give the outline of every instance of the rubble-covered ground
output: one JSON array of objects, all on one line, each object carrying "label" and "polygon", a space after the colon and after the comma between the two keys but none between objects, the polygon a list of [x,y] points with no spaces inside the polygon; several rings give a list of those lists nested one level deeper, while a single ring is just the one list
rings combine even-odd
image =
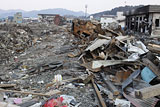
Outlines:
[{"label": "rubble-covered ground", "polygon": [[72,32],[70,26],[65,25],[63,26],[58,26],[51,24],[36,23],[32,24],[22,24],[18,25],[14,24],[0,24],[0,82],[1,80],[0,89],[0,104],[10,104],[14,107],[81,107],[112,107],[116,106],[121,107],[151,107],[149,106],[157,107],[159,106],[160,72],[160,54],[159,37],[148,36],[146,35],[122,30],[122,28],[117,24],[112,24],[107,27],[102,29],[100,24],[96,22],[80,20],[73,20]]},{"label": "rubble-covered ground", "polygon": [[[30,91],[40,93],[45,93],[50,90],[57,89],[63,93],[60,94],[70,95],[75,97],[76,101],[81,103],[79,107],[92,107],[97,105],[97,101],[92,87],[89,83],[88,85],[66,86],[69,84],[64,85],[60,88],[54,86],[50,88],[46,89],[46,84],[53,82],[54,76],[58,74],[62,75],[63,80],[77,77],[86,73],[83,67],[81,67],[77,57],[75,58],[69,58],[67,54],[74,52],[78,52],[77,46],[72,44],[75,40],[74,36],[63,27],[52,25],[32,24],[34,25],[5,25],[0,25],[0,30],[2,33],[0,34],[1,42],[0,69],[0,75],[1,83],[12,84],[16,84],[15,88],[8,88],[14,90],[26,91]],[[41,66],[45,65],[49,65],[52,63],[57,63],[61,65],[60,67],[50,68],[52,69],[46,69]],[[27,96],[22,94],[13,93],[7,97],[19,98]],[[39,101],[44,101],[48,98],[40,97],[34,98]],[[18,51],[19,47],[21,48],[21,51]]]}]

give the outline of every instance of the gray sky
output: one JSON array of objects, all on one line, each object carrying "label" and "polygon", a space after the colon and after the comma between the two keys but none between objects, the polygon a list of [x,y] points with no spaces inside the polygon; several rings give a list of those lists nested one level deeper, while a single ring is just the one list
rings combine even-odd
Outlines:
[{"label": "gray sky", "polygon": [[[151,4],[155,4],[160,5],[160,0],[4,0],[0,0],[0,9],[6,9],[4,10],[13,9],[21,9],[29,11],[30,10],[38,10],[52,8],[63,8],[76,11],[84,11],[85,7],[85,4],[89,5],[88,6],[88,13],[94,13],[102,11],[109,10],[115,7],[119,6],[130,5],[137,5],[142,4],[146,5]],[[126,1],[126,3],[124,2]]]}]

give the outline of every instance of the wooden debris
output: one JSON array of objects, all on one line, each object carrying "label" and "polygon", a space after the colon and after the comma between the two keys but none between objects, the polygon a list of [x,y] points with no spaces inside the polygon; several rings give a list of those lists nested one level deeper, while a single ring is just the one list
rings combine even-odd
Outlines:
[{"label": "wooden debris", "polygon": [[151,98],[152,97],[160,95],[160,84],[156,85],[148,87],[138,90],[135,91],[135,94],[136,98],[143,99]]},{"label": "wooden debris", "polygon": [[104,35],[98,34],[98,37],[103,39],[107,39],[110,40],[112,38]]},{"label": "wooden debris", "polygon": [[91,79],[92,83],[92,84],[95,90],[97,95],[102,107],[107,107],[104,101],[104,100],[101,95],[95,83],[93,78]]},{"label": "wooden debris", "polygon": [[160,45],[152,44],[148,44],[147,48],[151,51],[156,53],[160,54]]},{"label": "wooden debris", "polygon": [[[92,84],[97,96],[100,103],[102,107],[107,107],[104,101],[104,100],[101,95],[99,90],[98,89],[97,85],[95,83],[94,79],[92,77],[91,80]],[[88,74],[91,75],[91,72],[88,71]]]},{"label": "wooden debris", "polygon": [[0,84],[0,88],[3,88],[14,87],[17,85],[15,84]]},{"label": "wooden debris", "polygon": [[51,96],[56,94],[60,94],[62,92],[58,90],[51,90],[48,92],[44,94],[49,95]]},{"label": "wooden debris", "polygon": [[113,95],[119,95],[120,92],[118,90],[110,81],[108,77],[103,74],[105,73],[100,73],[102,78],[103,79],[105,83],[111,91],[112,91]]},{"label": "wooden debris", "polygon": [[68,57],[72,58],[76,56],[71,53],[70,54],[69,52]]},{"label": "wooden debris", "polygon": [[[62,82],[62,83],[75,81],[78,80],[82,80],[83,83],[86,84],[92,80],[90,79],[94,77],[94,75],[92,74],[88,75],[82,75],[76,78],[73,78],[60,81]],[[56,83],[54,82],[48,84],[47,83],[46,88],[50,87]]]},{"label": "wooden debris", "polygon": [[[69,82],[74,81],[79,79],[79,77],[75,78],[73,78],[65,80],[60,81],[62,82]],[[46,88],[50,87],[56,83],[54,82],[48,84],[47,83]]]},{"label": "wooden debris", "polygon": [[145,66],[148,66],[152,71],[153,72],[158,76],[160,76],[160,72],[157,66],[152,63],[149,59],[145,58],[143,59],[142,59]]},{"label": "wooden debris", "polygon": [[[36,95],[41,96],[48,96],[48,97],[52,95],[50,94],[45,94],[41,93],[27,92],[22,91],[10,90],[0,89],[0,92],[11,92],[15,93],[28,94]],[[57,91],[53,94],[59,94],[61,92]]]},{"label": "wooden debris", "polygon": [[111,33],[116,36],[120,36],[121,35],[116,32],[110,29],[106,28],[106,31]]}]

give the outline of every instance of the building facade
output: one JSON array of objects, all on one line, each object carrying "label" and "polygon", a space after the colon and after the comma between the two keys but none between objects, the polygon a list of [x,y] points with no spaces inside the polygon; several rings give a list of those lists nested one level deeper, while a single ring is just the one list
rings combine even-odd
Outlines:
[{"label": "building facade", "polygon": [[38,20],[39,22],[43,22],[52,23],[58,25],[62,25],[65,19],[61,16],[57,14],[38,14]]},{"label": "building facade", "polygon": [[104,15],[102,16],[101,17],[100,22],[102,26],[103,27],[105,27],[109,25],[107,24],[114,22],[118,22],[116,20],[116,16],[114,15]]},{"label": "building facade", "polygon": [[125,27],[125,18],[127,17],[125,17],[123,12],[117,12],[117,14],[116,19],[119,25],[123,28]]},{"label": "building facade", "polygon": [[14,21],[14,17],[12,16],[8,16],[6,19],[7,24],[8,23],[12,23]]},{"label": "building facade", "polygon": [[148,6],[144,6],[131,11],[127,11],[125,14],[126,18],[125,23],[126,28],[129,30],[131,30],[135,32],[139,32],[148,34],[153,35],[160,35],[160,5],[146,5]]},{"label": "building facade", "polygon": [[23,19],[22,17],[22,13],[20,12],[16,12],[18,13],[14,14],[14,22],[17,23],[22,23]]},{"label": "building facade", "polygon": [[100,22],[103,28],[107,27],[110,23],[114,23],[113,22],[118,24],[119,25],[123,28],[125,27],[125,17],[123,13],[124,12],[117,12],[117,15],[103,15],[100,20]]}]

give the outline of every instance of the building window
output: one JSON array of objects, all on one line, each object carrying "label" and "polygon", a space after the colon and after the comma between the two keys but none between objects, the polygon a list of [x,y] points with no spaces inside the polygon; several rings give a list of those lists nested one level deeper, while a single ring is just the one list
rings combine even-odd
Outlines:
[{"label": "building window", "polygon": [[140,21],[142,21],[142,17],[140,17]]},{"label": "building window", "polygon": [[159,27],[159,19],[156,19],[155,22],[156,27]]},{"label": "building window", "polygon": [[138,17],[136,17],[137,22],[138,21]]}]

